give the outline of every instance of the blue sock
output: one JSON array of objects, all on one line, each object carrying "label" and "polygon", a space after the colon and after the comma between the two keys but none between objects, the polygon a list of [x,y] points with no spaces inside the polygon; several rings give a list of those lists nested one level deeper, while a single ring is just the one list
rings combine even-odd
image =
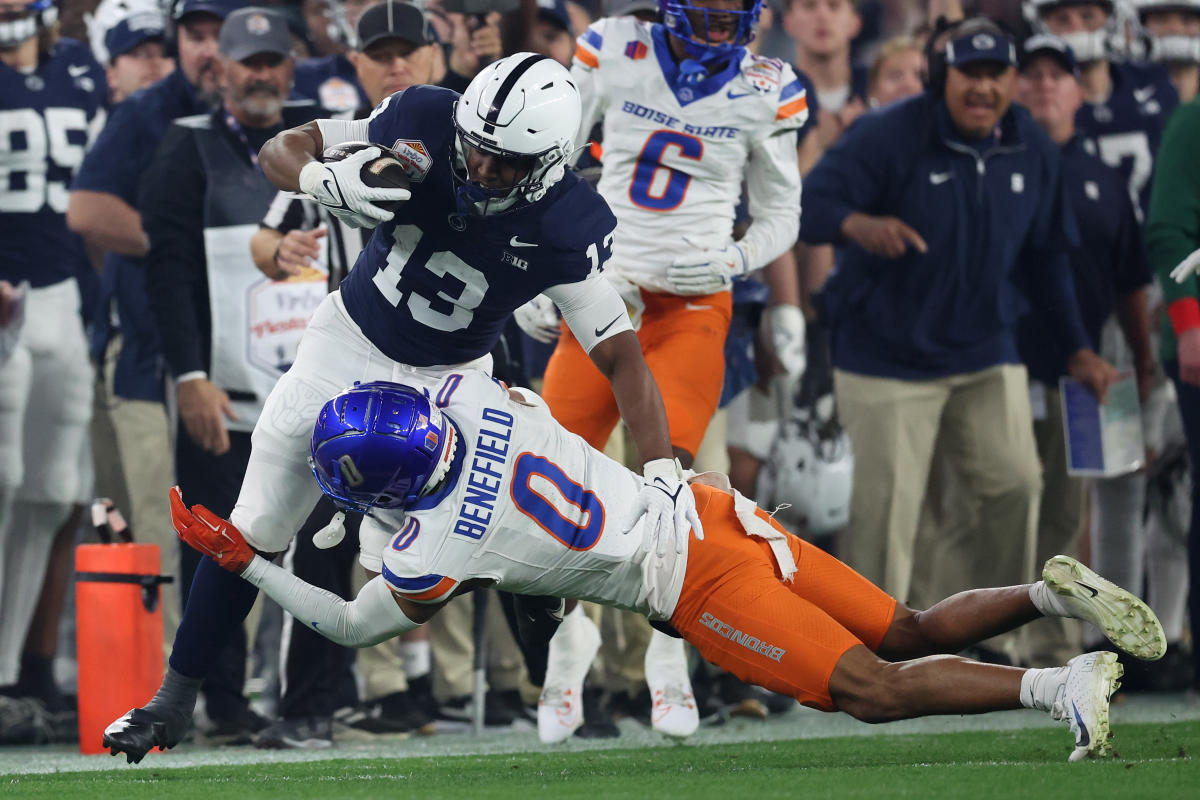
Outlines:
[{"label": "blue sock", "polygon": [[258,589],[237,575],[222,568],[208,557],[202,558],[194,577],[183,616],[177,631],[169,661],[171,668],[182,675],[191,678],[203,678],[207,676],[231,638],[245,620],[257,596]]}]

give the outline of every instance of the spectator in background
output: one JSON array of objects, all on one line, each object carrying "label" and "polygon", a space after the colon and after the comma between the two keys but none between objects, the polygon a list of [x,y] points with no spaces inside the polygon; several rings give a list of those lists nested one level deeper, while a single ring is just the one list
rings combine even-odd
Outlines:
[{"label": "spectator in background", "polygon": [[869,107],[879,107],[918,94],[924,89],[923,78],[926,71],[925,57],[920,42],[912,36],[899,36],[884,42],[875,55],[868,71],[867,94]]},{"label": "spectator in background", "polygon": [[294,96],[309,99],[333,113],[351,113],[369,102],[357,82],[355,68],[347,55],[353,43],[353,33],[360,17],[373,0],[308,0],[304,8],[304,14],[310,30],[319,32],[319,53],[296,64],[293,86]]},{"label": "spectator in background", "polygon": [[795,41],[795,65],[812,81],[819,102],[818,135],[823,150],[828,148],[866,107],[867,91],[867,71],[851,62],[851,41],[858,33],[862,22],[857,12],[857,0],[784,0],[783,27]]},{"label": "spectator in background", "polygon": [[1171,80],[1179,94],[1180,101],[1186,103],[1195,97],[1200,89],[1200,0],[1135,0],[1140,22],[1145,28],[1150,44],[1149,59],[1166,65]]},{"label": "spectator in background", "polygon": [[523,44],[523,36],[510,42],[501,34],[502,15],[495,11],[482,15],[469,15],[458,13],[446,13],[437,0],[430,0],[426,5],[426,11],[443,46],[444,75],[435,71],[435,80],[442,86],[460,93],[464,92],[471,79],[488,64],[513,50],[511,46]]},{"label": "spectator in background", "polygon": [[89,21],[89,31],[93,54],[106,69],[111,105],[118,104],[134,92],[160,80],[173,70],[176,65],[165,53],[165,18],[156,0],[104,0],[97,8],[95,14]]},{"label": "spectator in background", "polygon": [[[1097,348],[1105,321],[1116,311],[1125,338],[1133,354],[1142,399],[1148,397],[1154,372],[1149,333],[1146,291],[1151,279],[1143,247],[1140,226],[1121,175],[1096,157],[1094,144],[1075,131],[1075,115],[1082,102],[1078,66],[1070,49],[1059,38],[1040,34],[1025,41],[1017,97],[1061,151],[1065,194],[1079,225],[1080,245],[1070,249],[1071,271],[1082,320],[1092,346]],[[1077,536],[1083,520],[1088,481],[1067,474],[1067,452],[1058,377],[1066,374],[1067,352],[1055,339],[1053,322],[1037,310],[1023,319],[1018,331],[1018,349],[1031,377],[1035,436],[1043,469],[1043,491],[1037,530],[1037,564],[1057,554],[1079,555],[1080,547]],[[1095,540],[1091,549],[1093,565],[1110,568],[1109,574],[1125,576],[1132,592],[1141,596],[1145,526],[1121,531],[1115,541]],[[1024,656],[1034,666],[1049,664],[1081,644],[1078,627],[1047,620],[1026,628]]]},{"label": "spectator in background", "polygon": [[840,262],[824,293],[831,326],[837,407],[855,448],[854,496],[842,553],[853,567],[900,599],[910,592],[917,524],[935,441],[942,437],[969,489],[981,501],[979,536],[988,542],[995,582],[1023,581],[1031,566],[1040,482],[1024,368],[1019,364],[1013,328],[1024,303],[1011,281],[1024,272],[1036,298],[1059,324],[1056,332],[1070,353],[1069,371],[1102,395],[1112,372],[1089,348],[1072,289],[1066,251],[1073,226],[1062,192],[1059,156],[1053,144],[1021,108],[1009,107],[1015,81],[1016,45],[991,21],[979,17],[961,24],[947,48],[946,68],[931,90],[867,115],[843,137],[808,176],[800,237],[809,243],[845,243]]},{"label": "spectator in background", "polygon": [[[314,307],[324,295],[324,283],[290,294],[291,304],[272,303],[273,295],[249,260],[249,239],[276,192],[257,164],[258,149],[275,133],[319,116],[312,103],[285,107],[292,81],[291,41],[285,18],[267,9],[248,7],[230,13],[219,28],[223,105],[207,117],[172,125],[143,181],[139,202],[150,244],[146,259],[146,287],[166,362],[177,393],[180,422],[174,446],[177,482],[212,508],[230,511],[233,506],[250,451],[250,434],[265,397],[294,354],[299,336],[291,312],[273,311],[282,307]],[[233,640],[210,675],[191,674],[179,661],[189,655],[179,646],[188,623],[186,600],[199,557],[184,558],[180,573],[186,608],[170,661],[195,690],[205,678],[206,708],[214,726],[209,736],[241,741],[263,725],[242,696],[245,655],[244,632]],[[265,339],[251,335],[256,325],[291,332]]]},{"label": "spectator in background", "polygon": [[[139,184],[172,120],[209,111],[219,95],[218,31],[225,15],[244,4],[238,0],[185,0],[175,8],[175,39],[179,69],[118,105],[85,158],[71,188],[67,216],[69,228],[82,235],[91,249],[105,253],[103,271],[104,293],[111,301],[119,321],[117,332],[106,329],[98,344],[103,373],[104,402],[117,440],[118,456],[131,504],[129,511],[131,526],[142,540],[159,545],[162,575],[179,575],[179,548],[170,535],[167,493],[174,477],[163,388],[160,342],[146,298],[144,263],[148,242],[136,205]],[[182,612],[178,583],[163,585],[164,646],[169,649]]]},{"label": "spectator in background", "polygon": [[[52,712],[71,712],[54,683],[52,665],[81,505],[91,495],[90,452],[87,435],[92,405],[92,373],[81,315],[80,276],[91,272],[82,242],[66,228],[67,188],[89,146],[104,123],[106,90],[104,73],[83,43],[58,37],[55,5],[24,0],[0,0],[0,105],[4,119],[0,150],[0,243],[0,280],[25,292],[24,321],[0,371],[0,694],[31,698],[33,704],[45,703]],[[6,708],[0,726],[20,725],[31,717],[33,705],[21,704],[11,715]]]},{"label": "spectator in background", "polygon": [[532,50],[549,56],[565,66],[570,67],[575,48],[575,41],[566,0],[538,0],[537,18],[534,30],[530,32],[530,43]]},{"label": "spectator in background", "polygon": [[[1200,100],[1194,98],[1173,115],[1165,132],[1155,173],[1146,236],[1150,264],[1162,283],[1168,314],[1163,318],[1160,356],[1177,392],[1192,469],[1200,464],[1200,291],[1195,272],[1200,256],[1200,160],[1195,156],[1200,150]],[[1189,610],[1192,638],[1192,690],[1200,693],[1200,606],[1200,481],[1192,480],[1191,517],[1188,533]],[[1170,275],[1185,259],[1193,266],[1182,271],[1178,282]]]}]

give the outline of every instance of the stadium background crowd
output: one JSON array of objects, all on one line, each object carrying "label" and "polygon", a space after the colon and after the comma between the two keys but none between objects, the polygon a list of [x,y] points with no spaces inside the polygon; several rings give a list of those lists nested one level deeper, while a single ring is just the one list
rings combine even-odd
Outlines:
[{"label": "stadium background crowd", "polygon": [[[696,468],[728,472],[735,487],[773,508],[794,532],[819,542],[893,595],[918,605],[971,586],[1025,582],[1048,554],[1070,552],[1145,597],[1163,621],[1171,647],[1154,667],[1126,664],[1126,690],[1200,690],[1188,623],[1188,570],[1198,557],[1188,453],[1200,445],[1200,315],[1194,278],[1179,286],[1165,275],[1200,244],[1195,140],[1200,134],[1200,3],[906,0],[774,0],[765,4],[752,50],[793,64],[808,87],[810,117],[797,153],[806,181],[799,241],[788,255],[736,286],[721,406],[696,457]],[[257,127],[228,117],[248,156],[224,163],[170,152],[169,122],[263,92],[292,100],[281,113],[289,125],[331,114],[362,118],[388,94],[419,83],[461,90],[486,63],[528,49],[569,65],[588,23],[604,15],[658,16],[649,0],[382,3],[258,2],[283,17],[235,16],[245,31],[221,27],[244,3],[233,0],[82,0],[58,3],[58,21],[39,33],[40,58],[70,60],[69,79],[90,98],[77,139],[70,133],[57,182],[35,209],[22,204],[34,186],[19,179],[22,149],[34,149],[7,84],[32,86],[40,73],[5,61],[0,89],[0,235],[23,261],[0,257],[0,327],[7,325],[30,264],[55,262],[56,278],[31,283],[53,295],[27,300],[21,337],[0,340],[0,745],[65,740],[74,735],[72,549],[97,535],[87,509],[94,497],[110,497],[138,539],[159,544],[162,574],[178,579],[163,590],[164,648],[168,652],[199,556],[175,540],[166,501],[172,483],[224,515],[234,503],[248,456],[253,399],[224,390],[209,361],[214,297],[254,293],[261,302],[229,309],[274,332],[246,357],[286,366],[305,316],[354,264],[362,234],[265,182],[254,156],[277,119]],[[471,689],[472,601],[461,597],[419,634],[357,652],[334,646],[265,602],[206,683],[199,735],[214,742],[324,748],[338,738],[437,731],[467,722]],[[939,15],[991,17],[1022,41],[1032,32],[1067,34],[1023,47],[1018,77],[993,76],[985,106],[1023,102],[1045,136],[1023,149],[1009,190],[987,182],[988,204],[939,187],[972,179],[930,153],[940,108],[975,101],[956,76],[1011,58],[980,42],[978,55],[948,53],[927,107],[889,105],[923,93],[928,39],[937,52],[956,34],[933,23]],[[1147,466],[1122,477],[1087,480],[1066,475],[1058,377],[1073,376],[1102,395],[1121,370],[1133,370],[1142,404]],[[582,735],[615,736],[614,716],[648,717],[642,657],[652,633],[643,619],[594,608],[604,644],[589,676]],[[544,666],[527,668],[499,603],[487,603],[488,725],[528,722]],[[498,377],[538,387],[558,329],[552,308],[522,308],[495,354]],[[318,507],[284,562],[307,580],[350,597],[362,580],[353,535],[329,552],[310,544],[334,509]],[[976,658],[1037,666],[1060,662],[1097,636],[1058,620],[988,642]],[[693,663],[692,681],[702,716],[765,716],[794,704]],[[243,186],[224,211],[246,235],[231,242],[206,239],[193,210],[209,186]],[[0,29],[32,4],[44,16],[54,4],[0,0]],[[202,274],[218,258],[230,282],[214,290]],[[618,430],[605,451],[619,459],[632,448]],[[941,220],[942,232],[917,234],[915,218]],[[1013,227],[1022,207],[1038,209],[1026,228]],[[803,314],[808,336],[781,321]],[[48,466],[34,472],[29,452],[41,451]],[[992,153],[971,152],[981,176]]]}]

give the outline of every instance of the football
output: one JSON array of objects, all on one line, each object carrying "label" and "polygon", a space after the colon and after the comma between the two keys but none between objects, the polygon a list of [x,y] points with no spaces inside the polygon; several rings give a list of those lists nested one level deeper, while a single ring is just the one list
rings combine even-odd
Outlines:
[{"label": "football", "polygon": [[[360,174],[364,184],[371,187],[388,188],[410,188],[410,181],[402,163],[395,156],[390,149],[382,145],[360,142],[348,142],[326,148],[322,154],[321,162],[334,162],[343,160],[354,153],[370,147],[379,147],[383,155],[366,163],[362,166]],[[375,204],[388,211],[396,211],[402,202],[379,202]]]}]

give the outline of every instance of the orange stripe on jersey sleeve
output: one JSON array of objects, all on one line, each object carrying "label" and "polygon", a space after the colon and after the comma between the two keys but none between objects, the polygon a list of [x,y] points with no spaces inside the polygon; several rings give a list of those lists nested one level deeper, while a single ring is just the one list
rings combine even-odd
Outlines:
[{"label": "orange stripe on jersey sleeve", "polygon": [[789,118],[803,112],[807,112],[808,107],[806,94],[801,93],[798,97],[779,107],[776,118],[777,121]]},{"label": "orange stripe on jersey sleeve", "polygon": [[574,57],[584,65],[593,69],[598,68],[598,58],[596,54],[586,48],[581,44],[577,44],[577,48]]},{"label": "orange stripe on jersey sleeve", "polygon": [[425,591],[415,594],[403,594],[404,597],[415,602],[433,602],[448,598],[449,595],[457,583],[453,578],[447,577],[443,577],[435,586]]}]

